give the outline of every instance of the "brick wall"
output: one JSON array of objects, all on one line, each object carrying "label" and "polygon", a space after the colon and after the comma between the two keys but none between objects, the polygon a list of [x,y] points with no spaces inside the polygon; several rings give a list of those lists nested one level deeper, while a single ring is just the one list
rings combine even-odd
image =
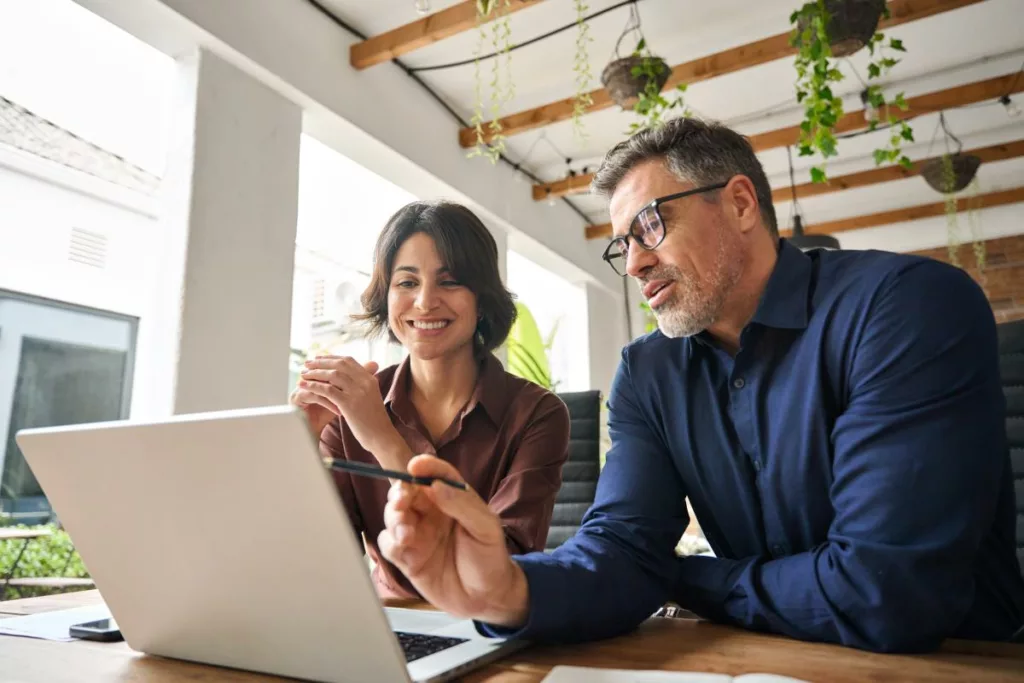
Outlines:
[{"label": "brick wall", "polygon": [[[1024,235],[986,240],[986,265],[984,274],[978,272],[972,244],[968,243],[960,246],[958,253],[960,262],[965,269],[983,288],[993,309],[997,323],[1024,319]],[[948,249],[943,247],[914,253],[948,262]]]}]

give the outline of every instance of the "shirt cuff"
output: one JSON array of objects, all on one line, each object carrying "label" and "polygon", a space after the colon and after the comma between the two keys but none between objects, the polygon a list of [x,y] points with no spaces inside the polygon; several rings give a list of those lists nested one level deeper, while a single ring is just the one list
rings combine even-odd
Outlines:
[{"label": "shirt cuff", "polygon": [[565,580],[569,573],[561,566],[547,562],[550,558],[546,553],[540,552],[511,558],[523,569],[528,585],[528,610],[526,623],[521,628],[509,628],[478,621],[473,621],[477,631],[484,637],[528,640],[543,639],[546,634],[564,630],[565,624],[564,606],[560,600],[560,596],[567,588]]},{"label": "shirt cuff", "polygon": [[753,564],[753,560],[739,560],[702,556],[690,556],[679,559],[674,591],[674,601],[682,607],[708,618],[725,621],[735,620],[738,615],[733,614],[736,605],[728,605],[743,572]]}]

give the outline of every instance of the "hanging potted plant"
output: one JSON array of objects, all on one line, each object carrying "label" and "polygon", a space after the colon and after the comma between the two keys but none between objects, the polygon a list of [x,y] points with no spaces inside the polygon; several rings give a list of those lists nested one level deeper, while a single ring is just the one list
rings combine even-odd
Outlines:
[{"label": "hanging potted plant", "polygon": [[[665,60],[651,52],[641,30],[639,15],[634,5],[630,6],[630,18],[615,46],[615,58],[603,70],[601,80],[611,99],[624,109],[631,109],[640,117],[640,121],[631,124],[629,134],[643,128],[655,127],[664,121],[671,110],[679,109],[681,114],[686,115],[682,94],[687,89],[684,83],[675,88],[676,97],[666,97],[662,91],[671,74],[671,69]],[[635,34],[638,41],[632,53],[625,57],[620,56],[621,43],[629,34]]]},{"label": "hanging potted plant", "polygon": [[[960,245],[958,217],[959,203],[956,194],[969,186],[972,186],[972,199],[976,199],[978,191],[976,176],[982,160],[975,155],[963,154],[961,140],[949,129],[944,113],[940,113],[940,123],[945,135],[946,153],[940,157],[929,160],[922,165],[921,174],[932,189],[944,195],[944,205],[947,222],[947,244],[950,263],[960,267],[959,250]],[[981,236],[980,225],[977,214],[977,202],[969,202],[968,211],[968,218],[976,263],[979,271],[984,273],[986,252],[985,243]],[[950,152],[950,140],[956,145],[956,151]]]},{"label": "hanging potted plant", "polygon": [[[868,64],[868,80],[880,79],[899,62],[890,52],[905,52],[902,42],[896,38],[885,42],[885,35],[876,31],[879,21],[890,14],[884,0],[812,0],[791,14],[790,21],[794,28],[790,41],[796,49],[796,99],[804,108],[804,119],[801,124],[798,145],[800,156],[820,155],[825,160],[838,153],[834,128],[844,113],[842,98],[834,94],[833,87],[844,80],[844,75],[838,67],[837,58],[848,56],[865,47],[869,49],[873,60]],[[885,146],[874,151],[875,164],[895,162],[910,168],[911,162],[902,152],[902,144],[913,140],[912,128],[893,112],[894,107],[906,111],[907,104],[901,92],[888,101],[880,85],[871,84],[866,89],[862,97],[869,112],[874,112],[869,129],[874,130],[884,118],[892,132]],[[823,164],[810,169],[813,182],[825,182],[827,178]]]},{"label": "hanging potted plant", "polygon": [[956,193],[966,188],[973,180],[981,163],[981,159],[974,155],[964,154],[959,150],[953,154],[947,153],[938,158],[929,160],[922,165],[921,174],[932,189],[943,194]]}]

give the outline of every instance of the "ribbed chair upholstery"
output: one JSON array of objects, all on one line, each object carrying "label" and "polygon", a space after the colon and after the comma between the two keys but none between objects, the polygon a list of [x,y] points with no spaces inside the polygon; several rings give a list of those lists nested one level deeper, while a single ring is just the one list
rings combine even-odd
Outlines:
[{"label": "ribbed chair upholstery", "polygon": [[583,517],[594,501],[600,468],[600,406],[602,398],[599,391],[594,391],[560,393],[559,396],[567,406],[571,421],[569,457],[562,470],[562,484],[555,501],[551,524],[545,550],[553,550],[573,535],[579,527]]},{"label": "ribbed chair upholstery", "polygon": [[998,333],[1001,377],[1006,401],[1006,426],[1013,472],[1017,512],[1016,551],[1019,562],[1024,573],[1024,320],[998,325]]}]

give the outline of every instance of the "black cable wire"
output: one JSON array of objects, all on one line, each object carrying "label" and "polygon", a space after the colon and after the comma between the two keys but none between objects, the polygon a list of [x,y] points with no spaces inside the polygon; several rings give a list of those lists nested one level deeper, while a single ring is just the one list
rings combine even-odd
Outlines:
[{"label": "black cable wire", "polygon": [[[431,88],[406,65],[399,58],[391,61],[400,68],[415,82],[419,85],[453,117],[462,127],[469,127],[468,123],[436,92]],[[320,0],[307,0],[308,3],[340,27],[361,40],[367,40],[367,36],[350,25],[321,4]],[[511,160],[502,153],[498,157],[516,171],[522,173],[537,184],[547,184],[538,177]],[[562,201],[584,220],[589,227],[596,224],[581,209],[564,197],[560,197]]]},{"label": "black cable wire", "polygon": [[[575,21],[571,23],[519,44],[509,47],[507,52],[511,52],[530,45],[576,27],[579,23]],[[472,64],[477,61],[476,57],[455,62],[411,68],[413,72],[419,72],[440,70],[458,67]],[[583,18],[583,21],[588,21],[626,5],[631,4],[640,0],[624,0],[624,1]],[[484,61],[495,57],[506,52],[494,52],[479,57],[479,61]]]}]

